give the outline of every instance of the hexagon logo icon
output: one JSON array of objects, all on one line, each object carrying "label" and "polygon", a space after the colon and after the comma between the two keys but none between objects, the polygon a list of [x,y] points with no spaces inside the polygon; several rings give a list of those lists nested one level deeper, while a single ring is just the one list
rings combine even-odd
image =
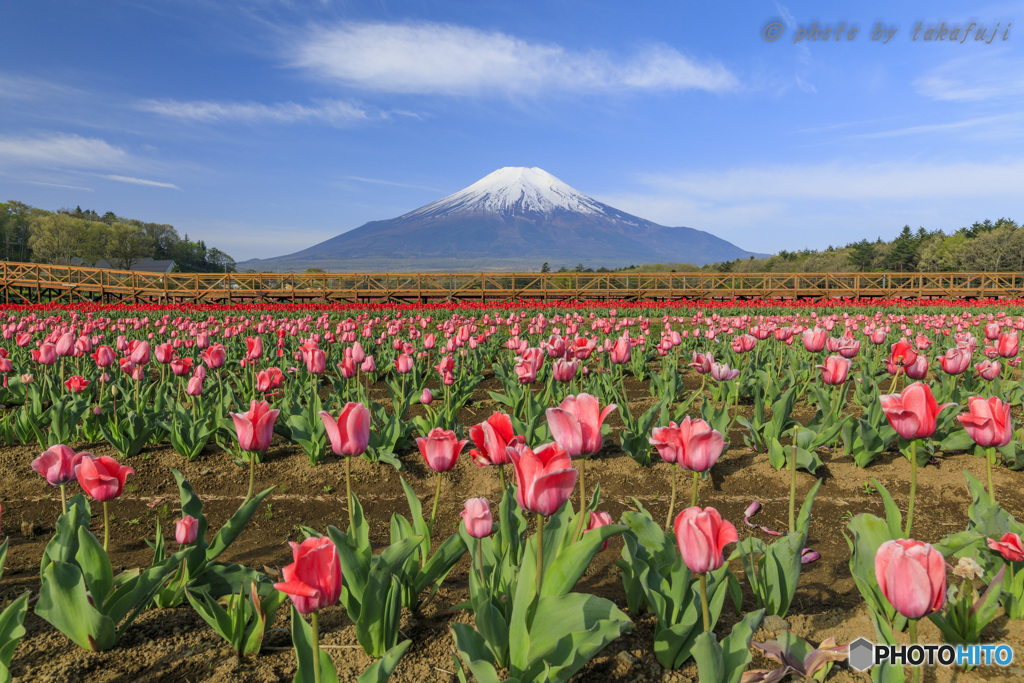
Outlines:
[{"label": "hexagon logo icon", "polygon": [[874,657],[874,644],[862,637],[851,642],[849,646],[849,666],[858,671],[864,671],[871,667],[875,664]]}]

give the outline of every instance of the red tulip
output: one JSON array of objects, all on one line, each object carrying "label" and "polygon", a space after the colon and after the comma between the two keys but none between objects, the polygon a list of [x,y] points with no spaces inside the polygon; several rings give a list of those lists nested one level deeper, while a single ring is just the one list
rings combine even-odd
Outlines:
[{"label": "red tulip", "polygon": [[370,412],[361,402],[347,402],[336,420],[328,411],[321,411],[319,415],[323,421],[335,455],[352,457],[362,455],[368,447],[371,417]]},{"label": "red tulip", "polygon": [[470,428],[469,435],[476,447],[470,450],[470,455],[473,461],[480,467],[491,465],[502,465],[512,462],[507,454],[506,448],[516,438],[509,416],[499,411],[493,414],[483,422]]},{"label": "red tulip", "polygon": [[670,422],[668,427],[659,427],[652,430],[652,435],[649,439],[649,444],[654,445],[665,462],[672,464],[678,464],[691,471],[702,472],[709,470],[720,456],[724,447],[723,436],[702,419],[694,419],[687,415],[678,426],[674,422]]},{"label": "red tulip", "polygon": [[427,437],[417,437],[416,443],[428,466],[436,472],[450,471],[454,466],[460,453],[468,440],[459,441],[454,431],[436,427],[428,433]]},{"label": "red tulip", "polygon": [[834,386],[843,384],[846,380],[851,366],[851,361],[841,356],[831,355],[825,359],[824,364],[816,366],[822,370],[822,380],[827,385]]},{"label": "red tulip", "polygon": [[903,338],[901,340],[891,345],[891,352],[889,362],[894,365],[900,367],[906,367],[914,363],[917,357],[917,352],[911,344]]},{"label": "red tulip", "polygon": [[252,400],[249,412],[239,414],[229,413],[234,423],[240,448],[245,451],[264,452],[269,448],[273,434],[273,427],[280,411],[276,409],[271,409],[269,404],[265,401],[258,401]]},{"label": "red tulip", "polygon": [[80,376],[73,376],[64,382],[65,387],[71,392],[76,394],[81,393],[92,383]]},{"label": "red tulip", "polygon": [[722,519],[718,511],[711,507],[704,509],[692,507],[682,511],[675,519],[674,528],[681,555],[686,566],[693,573],[702,574],[717,569],[722,566],[724,560],[723,553],[725,546],[738,541],[738,535],[733,523]]},{"label": "red tulip", "polygon": [[911,539],[898,539],[884,542],[878,549],[875,559],[875,576],[883,595],[900,614],[909,619],[917,619],[941,609],[945,602],[946,595],[946,565],[943,556],[929,544]]},{"label": "red tulip", "polygon": [[1001,333],[996,341],[996,348],[998,355],[1007,358],[1011,358],[1017,355],[1019,350],[1019,338],[1017,330],[1014,330],[1009,332]]},{"label": "red tulip", "polygon": [[265,393],[277,388],[282,383],[284,375],[280,369],[275,367],[271,367],[257,372],[256,383],[256,390]]},{"label": "red tulip", "polygon": [[180,377],[189,375],[192,371],[193,358],[177,358],[170,361],[170,365],[173,375]]},{"label": "red tulip", "polygon": [[489,502],[486,498],[471,498],[466,501],[461,516],[465,524],[467,532],[471,537],[479,539],[490,536],[493,528],[493,518]]},{"label": "red tulip", "polygon": [[114,350],[110,347],[105,345],[102,345],[97,347],[95,351],[91,355],[98,368],[105,368],[111,366],[115,362],[116,358]]},{"label": "red tulip", "polygon": [[576,396],[567,396],[557,408],[548,408],[545,414],[554,440],[572,457],[591,456],[599,452],[603,445],[601,430],[604,421],[618,406],[612,403],[601,410],[599,401],[596,397],[586,393],[581,393]]},{"label": "red tulip", "polygon": [[342,571],[336,548],[329,538],[325,536],[307,538],[301,544],[290,542],[293,554],[293,563],[282,567],[282,577],[286,580],[274,584],[275,589],[287,594],[300,614],[306,615],[333,604],[339,599],[342,586]]},{"label": "red tulip", "polygon": [[190,515],[187,515],[176,522],[175,535],[176,542],[180,545],[185,545],[193,543],[196,540],[198,531],[198,520]]},{"label": "red tulip", "polygon": [[75,474],[84,491],[98,502],[105,502],[121,496],[127,475],[135,473],[134,469],[128,466],[122,466],[109,456],[100,457],[83,457],[75,467]]},{"label": "red tulip", "polygon": [[571,467],[571,460],[567,453],[554,443],[545,444],[534,451],[520,441],[507,447],[508,454],[513,463],[516,473],[517,485],[516,493],[517,501],[522,509],[544,515],[550,515],[559,510],[569,497],[575,486],[578,471]]},{"label": "red tulip", "polygon": [[155,350],[155,355],[157,362],[164,364],[170,363],[174,358],[175,353],[173,345],[170,342],[162,344],[156,345]]},{"label": "red tulip", "polygon": [[1007,562],[1017,562],[1024,561],[1024,545],[1019,535],[1011,532],[1006,532],[998,542],[993,539],[987,539],[989,548],[999,553]]},{"label": "red tulip", "polygon": [[246,337],[246,345],[247,349],[245,359],[250,362],[259,359],[263,354],[262,338],[258,336],[256,337]]},{"label": "red tulip", "polygon": [[88,452],[77,453],[71,448],[60,443],[46,450],[38,457],[31,462],[32,469],[45,478],[51,486],[58,486],[67,484],[76,480],[75,468],[85,457],[92,458],[92,454]]},{"label": "red tulip", "polygon": [[938,413],[943,409],[954,404],[950,403],[938,405],[928,385],[920,382],[916,382],[905,388],[901,394],[884,395],[880,397],[882,408],[889,422],[899,435],[908,440],[930,437],[935,432]]},{"label": "red tulip", "polygon": [[993,447],[998,448],[1005,446],[1011,441],[1013,436],[1012,431],[1011,404],[1002,402],[997,396],[986,399],[979,397],[970,397],[968,404],[969,412],[958,416],[966,431],[977,444],[985,448]]}]

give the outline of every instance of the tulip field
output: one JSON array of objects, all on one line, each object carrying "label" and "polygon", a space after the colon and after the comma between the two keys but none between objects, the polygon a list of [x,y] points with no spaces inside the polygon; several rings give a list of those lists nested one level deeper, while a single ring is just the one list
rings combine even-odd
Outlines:
[{"label": "tulip field", "polygon": [[1019,367],[1024,301],[763,301],[712,303],[615,303],[5,306],[0,318],[0,680],[64,681],[563,681],[1020,680],[1024,663],[914,667],[880,663],[864,673],[851,666],[849,644],[859,638],[882,644],[1006,644],[1024,656],[1024,498],[1024,375]]}]

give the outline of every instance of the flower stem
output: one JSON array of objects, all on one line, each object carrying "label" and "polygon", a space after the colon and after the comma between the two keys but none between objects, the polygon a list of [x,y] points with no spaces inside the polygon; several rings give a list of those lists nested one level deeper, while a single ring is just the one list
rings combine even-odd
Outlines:
[{"label": "flower stem", "polygon": [[987,475],[988,483],[988,487],[990,503],[995,503],[995,499],[993,483],[993,462],[995,458],[995,447],[989,447],[986,452]]},{"label": "flower stem", "polygon": [[439,497],[441,486],[441,473],[437,472],[437,482],[434,499],[432,512],[430,521],[428,528],[432,536],[438,505]]},{"label": "flower stem", "polygon": [[107,551],[109,542],[109,512],[108,501],[103,501],[104,519],[104,537],[103,548],[105,552]]},{"label": "flower stem", "polygon": [[482,538],[477,538],[477,544],[478,566],[480,575],[481,583],[482,588],[486,591],[486,582],[483,565],[482,550]]},{"label": "flower stem", "polygon": [[693,486],[691,503],[691,507],[697,506],[698,500],[698,493],[700,477],[700,473],[694,470],[693,475]]},{"label": "flower stem", "polygon": [[580,482],[580,502],[579,519],[575,533],[573,537],[573,542],[578,541],[581,537],[584,529],[585,519],[589,514],[585,491],[585,465],[588,458],[583,456],[581,464],[579,480]]},{"label": "flower stem", "polygon": [[[917,619],[911,619],[908,621],[909,627],[909,637],[910,645],[917,645]],[[920,679],[920,667],[916,666],[912,668],[911,681],[913,683],[917,683]]]},{"label": "flower stem", "polygon": [[349,516],[349,527],[352,528],[352,512],[353,506],[352,502],[351,479],[351,455],[346,458],[346,504]]},{"label": "flower stem", "polygon": [[537,537],[537,546],[536,589],[538,598],[541,592],[543,577],[543,540],[544,516],[538,513],[537,518],[538,522]]},{"label": "flower stem", "polygon": [[314,683],[320,683],[321,679],[320,654],[319,637],[318,611],[311,612],[311,621],[313,640],[313,649],[314,665],[313,669],[314,677]]},{"label": "flower stem", "polygon": [[906,529],[904,534],[905,538],[910,538],[912,525],[916,494],[917,476],[916,440],[912,440],[910,444],[911,474],[910,497],[908,508]]},{"label": "flower stem", "polygon": [[254,490],[255,472],[255,462],[256,458],[255,453],[250,451],[249,456],[250,469],[249,476],[249,484],[248,491],[243,503],[247,502],[252,499]]},{"label": "flower stem", "polygon": [[62,515],[67,512],[66,491],[66,484],[60,484],[61,498],[62,505],[62,509],[61,513]]},{"label": "flower stem", "polygon": [[793,444],[790,462],[790,490],[789,513],[789,528],[790,532],[795,531],[796,519],[795,509],[796,491],[796,464],[798,444],[798,426],[795,425],[793,432]]},{"label": "flower stem", "polygon": [[705,572],[700,575],[700,589],[703,619],[704,631],[708,633],[711,629],[710,624],[710,618],[707,594],[707,576]]},{"label": "flower stem", "polygon": [[672,463],[672,486],[670,504],[666,521],[666,532],[670,531],[672,527],[672,523],[677,490],[678,465],[676,463]]}]

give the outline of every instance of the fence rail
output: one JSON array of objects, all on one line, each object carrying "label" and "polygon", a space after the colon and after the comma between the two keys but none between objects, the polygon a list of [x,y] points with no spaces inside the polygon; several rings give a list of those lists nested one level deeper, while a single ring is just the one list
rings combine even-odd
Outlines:
[{"label": "fence rail", "polygon": [[402,302],[542,300],[721,300],[763,298],[787,298],[875,297],[917,299],[1019,298],[1024,295],[1024,273],[704,273],[474,273],[366,274],[292,273],[166,274],[0,261],[0,294],[4,303],[17,304],[93,302],[114,303]]}]

